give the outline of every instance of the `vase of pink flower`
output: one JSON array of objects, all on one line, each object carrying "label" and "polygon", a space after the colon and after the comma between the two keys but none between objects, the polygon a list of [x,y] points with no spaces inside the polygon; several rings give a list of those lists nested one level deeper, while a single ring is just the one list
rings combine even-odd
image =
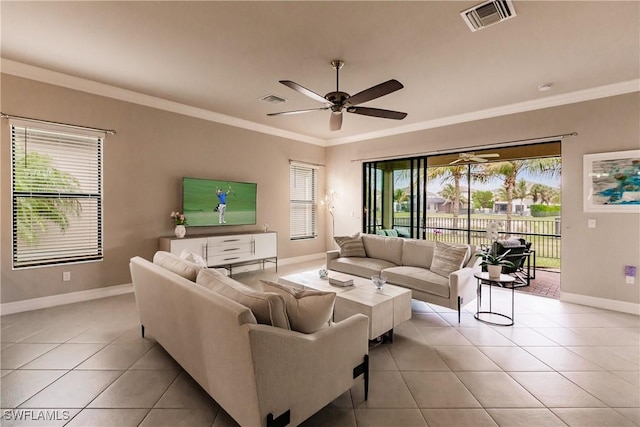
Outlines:
[{"label": "vase of pink flower", "polygon": [[177,238],[183,238],[186,234],[186,229],[187,221],[186,217],[183,213],[177,212],[172,212],[170,216],[175,226],[174,232]]}]

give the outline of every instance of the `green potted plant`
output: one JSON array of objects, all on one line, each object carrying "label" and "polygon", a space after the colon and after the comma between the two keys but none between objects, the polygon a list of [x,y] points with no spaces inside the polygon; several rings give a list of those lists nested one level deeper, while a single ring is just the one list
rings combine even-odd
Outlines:
[{"label": "green potted plant", "polygon": [[481,266],[486,266],[489,274],[489,277],[496,278],[500,276],[503,266],[506,266],[510,268],[514,268],[514,264],[510,261],[503,258],[511,251],[509,250],[497,256],[492,250],[488,250],[490,251],[477,253],[476,256],[482,258]]}]

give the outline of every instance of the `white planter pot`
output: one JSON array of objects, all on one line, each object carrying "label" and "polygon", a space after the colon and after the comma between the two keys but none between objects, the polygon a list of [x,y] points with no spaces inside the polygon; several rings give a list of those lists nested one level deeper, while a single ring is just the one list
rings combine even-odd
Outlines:
[{"label": "white planter pot", "polygon": [[186,232],[186,227],[183,225],[176,225],[174,230],[176,237],[181,238],[182,238],[185,236]]},{"label": "white planter pot", "polygon": [[499,278],[502,270],[502,265],[487,265],[487,270],[490,278]]}]

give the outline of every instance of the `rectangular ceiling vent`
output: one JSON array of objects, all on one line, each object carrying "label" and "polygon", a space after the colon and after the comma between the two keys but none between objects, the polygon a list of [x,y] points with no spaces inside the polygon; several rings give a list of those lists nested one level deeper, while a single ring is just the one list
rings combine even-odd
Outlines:
[{"label": "rectangular ceiling vent", "polygon": [[273,104],[279,104],[287,101],[283,98],[273,94],[269,94],[269,95],[264,96],[258,100],[267,102]]},{"label": "rectangular ceiling vent", "polygon": [[462,17],[472,31],[474,32],[487,27],[506,20],[516,16],[515,10],[511,0],[490,0],[477,5],[460,13]]}]

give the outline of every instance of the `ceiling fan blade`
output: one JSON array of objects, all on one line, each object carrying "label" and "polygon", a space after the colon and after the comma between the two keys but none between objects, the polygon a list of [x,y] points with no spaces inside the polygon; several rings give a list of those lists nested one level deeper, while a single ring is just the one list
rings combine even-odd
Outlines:
[{"label": "ceiling fan blade", "polygon": [[342,125],[343,117],[342,113],[332,113],[330,119],[329,126],[331,131],[336,131],[340,130]]},{"label": "ceiling fan blade", "polygon": [[267,116],[289,115],[304,113],[315,111],[321,111],[329,109],[331,107],[324,107],[320,108],[306,109],[301,110],[297,110],[281,112],[272,113],[268,113]]},{"label": "ceiling fan blade", "polygon": [[487,162],[488,160],[482,157],[481,157],[473,156],[475,157],[471,157],[469,160],[481,163]]},{"label": "ceiling fan blade", "polygon": [[326,104],[331,105],[329,101],[322,96],[294,82],[289,80],[280,80],[279,82],[284,85],[302,94],[315,100]]},{"label": "ceiling fan blade", "polygon": [[401,83],[394,79],[385,82],[364,90],[350,97],[346,100],[345,104],[353,106],[378,98],[398,90],[404,87]]},{"label": "ceiling fan blade", "polygon": [[449,165],[453,165],[458,163],[464,160],[462,158],[458,158],[460,159],[457,159],[449,163]]},{"label": "ceiling fan blade", "polygon": [[477,157],[488,158],[495,158],[500,157],[500,155],[496,153],[491,153],[489,154],[482,154],[476,155]]},{"label": "ceiling fan blade", "polygon": [[407,115],[407,113],[389,110],[375,108],[363,107],[348,107],[347,112],[363,115],[376,117],[389,119],[400,120],[404,119]]}]

